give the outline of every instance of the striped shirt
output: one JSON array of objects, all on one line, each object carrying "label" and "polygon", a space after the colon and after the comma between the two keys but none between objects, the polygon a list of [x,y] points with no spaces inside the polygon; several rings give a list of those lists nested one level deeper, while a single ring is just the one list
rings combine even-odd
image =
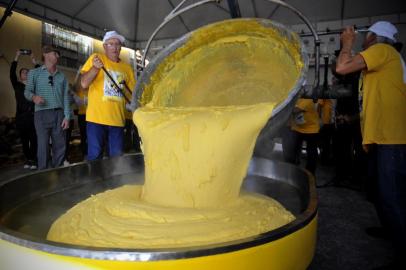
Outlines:
[{"label": "striped shirt", "polygon": [[39,105],[35,103],[35,111],[38,111],[50,109],[57,109],[59,108],[64,110],[65,119],[71,119],[72,115],[70,105],[70,100],[68,92],[69,87],[68,82],[65,77],[63,73],[57,70],[54,74],[49,73],[45,66],[40,67],[36,68],[29,71],[26,85],[24,93],[26,99],[31,100],[34,95],[42,97],[45,101],[45,103]]}]

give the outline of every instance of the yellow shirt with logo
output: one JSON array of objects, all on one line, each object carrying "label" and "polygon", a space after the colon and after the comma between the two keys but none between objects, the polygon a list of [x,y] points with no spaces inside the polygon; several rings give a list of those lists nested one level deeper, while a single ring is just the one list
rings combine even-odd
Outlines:
[{"label": "yellow shirt with logo", "polygon": [[318,110],[318,103],[314,103],[312,99],[298,99],[295,106],[295,111],[298,113],[293,113],[293,118],[291,122],[291,129],[301,133],[310,134],[318,133],[320,129],[320,120]]},{"label": "yellow shirt with logo", "polygon": [[331,99],[322,99],[317,103],[320,105],[321,119],[322,123],[325,124],[331,124],[333,119],[333,100]]},{"label": "yellow shirt with logo", "polygon": [[[92,62],[95,55],[97,55],[103,63],[105,68],[119,85],[122,91],[119,91],[104,72],[103,70],[100,70],[92,83],[89,87],[88,94],[88,104],[86,112],[86,121],[105,125],[123,127],[125,124],[125,106],[126,102],[122,94],[127,91],[124,86],[124,82],[132,92],[135,84],[134,73],[130,65],[121,61],[117,63],[109,60],[105,54],[92,54],[82,68],[81,73],[87,72],[92,66]],[[127,93],[129,97],[131,95]]]},{"label": "yellow shirt with logo", "polygon": [[360,53],[364,60],[367,66],[367,70],[363,72],[363,88],[361,120],[361,124],[363,139],[363,144],[406,144],[406,85],[403,80],[403,68],[401,62],[400,54],[391,46],[386,44],[375,44],[364,51]]}]

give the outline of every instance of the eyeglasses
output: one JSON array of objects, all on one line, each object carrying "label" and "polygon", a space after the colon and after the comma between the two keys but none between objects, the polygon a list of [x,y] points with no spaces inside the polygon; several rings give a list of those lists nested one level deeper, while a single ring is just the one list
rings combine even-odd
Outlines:
[{"label": "eyeglasses", "polygon": [[121,48],[122,45],[121,44],[113,43],[105,43],[105,45],[109,48],[114,48],[112,47],[117,48]]},{"label": "eyeglasses", "polygon": [[49,79],[48,84],[53,87],[54,85],[53,76],[49,76],[48,79],[48,81]]}]

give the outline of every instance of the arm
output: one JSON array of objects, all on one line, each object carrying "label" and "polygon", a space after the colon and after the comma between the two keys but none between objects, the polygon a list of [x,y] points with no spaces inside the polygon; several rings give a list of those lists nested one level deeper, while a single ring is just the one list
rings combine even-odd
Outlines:
[{"label": "arm", "polygon": [[63,84],[63,96],[64,116],[65,116],[62,122],[61,126],[64,130],[69,128],[69,122],[71,118],[70,96],[69,91],[69,87],[68,83],[65,77]]},{"label": "arm", "polygon": [[35,94],[35,89],[34,80],[33,71],[29,71],[27,79],[27,82],[25,88],[24,95],[27,100],[32,101]]},{"label": "arm", "polygon": [[30,57],[33,64],[35,68],[36,68],[40,66],[37,62],[33,53],[31,53]]},{"label": "arm", "polygon": [[352,56],[351,52],[355,39],[355,30],[351,27],[347,27],[341,35],[342,48],[336,62],[336,70],[335,70],[338,74],[343,75],[362,70],[368,68],[362,56],[359,54]]},{"label": "arm", "polygon": [[20,51],[18,50],[17,50],[15,58],[10,67],[10,80],[14,88],[18,81],[17,75],[16,73],[18,60],[20,55]]},{"label": "arm", "polygon": [[102,67],[104,66],[102,62],[98,56],[97,55],[93,57],[92,62],[92,67],[86,72],[81,75],[81,84],[82,88],[88,88],[93,81],[96,77]]},{"label": "arm", "polygon": [[69,121],[71,118],[71,106],[70,108],[71,103],[71,99],[69,91],[69,87],[68,83],[65,77],[63,85],[63,102],[65,119],[66,119]]},{"label": "arm", "polygon": [[45,102],[45,101],[41,96],[35,95],[35,87],[34,76],[34,72],[32,69],[28,74],[27,83],[25,87],[24,95],[27,100],[32,101],[36,104],[39,105],[44,104]]}]

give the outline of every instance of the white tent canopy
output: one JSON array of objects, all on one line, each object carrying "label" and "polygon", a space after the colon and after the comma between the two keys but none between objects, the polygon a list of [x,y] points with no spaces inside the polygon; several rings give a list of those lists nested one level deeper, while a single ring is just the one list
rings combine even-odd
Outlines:
[{"label": "white tent canopy", "polygon": [[[35,18],[53,23],[83,34],[100,39],[106,30],[116,30],[125,36],[127,40],[126,45],[133,48],[142,46],[163,19],[182,0],[73,0],[65,1],[43,0],[18,0],[15,5],[14,10]],[[285,2],[297,8],[313,23],[317,23],[325,21],[343,20],[362,17],[368,17],[389,14],[400,14],[406,12],[406,1],[402,0],[320,0],[287,0]],[[209,23],[230,18],[230,7],[227,0],[223,0],[218,3],[212,3],[201,6],[187,12],[173,20],[158,33],[156,40],[168,41],[176,38],[189,31]],[[269,18],[290,25],[299,24],[303,22],[294,14],[285,8],[264,0],[237,0],[242,17],[254,17]],[[6,7],[14,0],[0,0],[0,5]],[[185,5],[197,2],[196,0],[188,0]]]}]

